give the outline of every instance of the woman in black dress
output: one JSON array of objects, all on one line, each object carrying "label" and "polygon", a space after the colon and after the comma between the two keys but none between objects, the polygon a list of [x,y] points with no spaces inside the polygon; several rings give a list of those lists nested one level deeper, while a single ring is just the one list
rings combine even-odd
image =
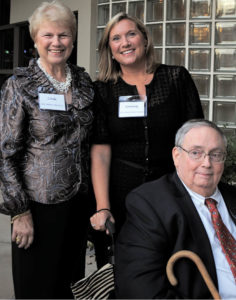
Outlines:
[{"label": "woman in black dress", "polygon": [[153,180],[165,174],[174,170],[171,154],[177,129],[186,121],[193,118],[204,118],[198,92],[190,75],[184,67],[178,66],[169,66],[156,63],[154,57],[154,49],[146,28],[141,21],[124,13],[119,13],[110,20],[106,27],[99,45],[100,61],[99,66],[100,70],[98,79],[95,83],[97,97],[95,103],[95,118],[93,144],[91,152],[92,162],[92,178],[98,211],[91,217],[91,224],[95,230],[105,230],[104,222],[108,218],[115,222],[118,233],[125,219],[125,197],[134,188],[147,181]]}]

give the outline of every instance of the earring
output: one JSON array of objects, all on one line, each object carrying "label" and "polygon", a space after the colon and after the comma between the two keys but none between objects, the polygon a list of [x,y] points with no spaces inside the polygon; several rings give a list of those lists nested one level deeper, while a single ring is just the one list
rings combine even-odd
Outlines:
[{"label": "earring", "polygon": [[74,45],[72,45],[72,50],[74,47]]},{"label": "earring", "polygon": [[114,56],[112,54],[112,58],[114,61]]},{"label": "earring", "polygon": [[34,46],[37,50],[37,47],[36,43],[34,43]]}]

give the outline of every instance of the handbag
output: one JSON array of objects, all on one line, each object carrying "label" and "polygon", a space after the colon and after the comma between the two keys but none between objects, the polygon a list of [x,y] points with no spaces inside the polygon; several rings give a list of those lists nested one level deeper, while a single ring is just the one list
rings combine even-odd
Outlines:
[{"label": "handbag", "polygon": [[91,274],[87,277],[80,280],[73,285],[71,286],[72,292],[76,300],[77,299],[108,299],[110,294],[114,289],[114,271],[113,267],[114,267],[112,264],[108,263],[98,270]]}]

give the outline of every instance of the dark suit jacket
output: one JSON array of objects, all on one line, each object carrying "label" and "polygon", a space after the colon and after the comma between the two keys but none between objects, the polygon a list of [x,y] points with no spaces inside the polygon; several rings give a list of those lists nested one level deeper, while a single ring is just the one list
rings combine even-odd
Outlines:
[{"label": "dark suit jacket", "polygon": [[[178,260],[175,264],[174,271],[179,283],[175,288],[170,285],[166,275],[166,264],[171,255],[180,250],[189,250],[194,252],[199,255],[218,289],[218,285],[214,259],[208,237],[199,215],[187,191],[175,173],[164,176],[155,181],[143,185],[132,191],[127,197],[127,219],[122,229],[118,238],[115,252],[116,262],[115,274],[117,289],[117,298],[211,298],[211,295],[200,274],[197,268],[192,261],[186,258]],[[228,185],[218,185],[233,220],[236,224],[236,188]]]}]

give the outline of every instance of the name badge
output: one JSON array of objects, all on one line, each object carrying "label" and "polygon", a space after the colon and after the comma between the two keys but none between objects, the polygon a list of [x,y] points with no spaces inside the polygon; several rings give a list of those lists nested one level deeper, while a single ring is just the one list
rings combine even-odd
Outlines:
[{"label": "name badge", "polygon": [[39,93],[39,108],[42,110],[51,110],[62,111],[66,111],[66,104],[64,95],[58,94]]},{"label": "name badge", "polygon": [[133,95],[131,96],[120,96],[119,99],[119,110],[118,114],[119,118],[134,117],[146,117],[147,115],[147,96]]}]

